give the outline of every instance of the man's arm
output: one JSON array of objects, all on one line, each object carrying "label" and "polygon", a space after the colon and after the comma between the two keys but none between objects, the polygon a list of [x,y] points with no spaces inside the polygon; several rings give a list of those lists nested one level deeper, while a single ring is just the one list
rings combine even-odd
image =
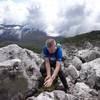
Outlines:
[{"label": "man's arm", "polygon": [[48,77],[51,77],[51,72],[49,59],[47,58],[45,61],[46,72]]},{"label": "man's arm", "polygon": [[60,62],[58,61],[56,61],[56,67],[53,74],[52,75],[48,80],[47,78],[47,82],[46,80],[44,84],[45,86],[46,87],[50,87],[52,85],[53,81],[56,77],[60,69]]},{"label": "man's arm", "polygon": [[43,66],[47,69],[46,70],[47,77],[51,77],[51,71],[50,67],[49,56],[47,50],[47,48],[45,46],[42,51],[43,56],[45,64],[44,65],[46,66]]},{"label": "man's arm", "polygon": [[56,67],[53,74],[52,75],[52,79],[54,80],[58,74],[59,71],[61,67],[62,57],[62,48],[59,48],[57,54],[57,56]]},{"label": "man's arm", "polygon": [[61,65],[59,61],[56,61],[56,67],[52,75],[52,79],[54,80],[58,74],[59,71],[61,67]]}]

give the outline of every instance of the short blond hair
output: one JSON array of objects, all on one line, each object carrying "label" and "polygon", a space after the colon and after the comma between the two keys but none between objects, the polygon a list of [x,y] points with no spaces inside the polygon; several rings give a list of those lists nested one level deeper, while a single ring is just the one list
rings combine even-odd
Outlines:
[{"label": "short blond hair", "polygon": [[45,42],[47,47],[49,48],[52,47],[53,44],[56,43],[55,39],[49,38],[51,39],[46,40],[46,42]]}]

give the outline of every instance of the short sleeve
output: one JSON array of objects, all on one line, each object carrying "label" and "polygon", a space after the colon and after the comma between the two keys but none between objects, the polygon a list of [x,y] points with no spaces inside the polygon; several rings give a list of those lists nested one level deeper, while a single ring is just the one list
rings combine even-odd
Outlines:
[{"label": "short sleeve", "polygon": [[44,59],[49,57],[48,51],[46,47],[44,47],[42,51],[43,53],[43,57]]},{"label": "short sleeve", "polygon": [[61,63],[62,59],[62,49],[63,48],[59,47],[57,53],[57,61],[60,61]]}]

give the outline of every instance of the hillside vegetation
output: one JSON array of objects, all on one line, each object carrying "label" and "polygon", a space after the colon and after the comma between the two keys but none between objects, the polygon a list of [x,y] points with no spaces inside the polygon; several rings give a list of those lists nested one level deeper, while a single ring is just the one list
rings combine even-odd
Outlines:
[{"label": "hillside vegetation", "polygon": [[[55,40],[63,45],[69,44],[68,45],[82,46],[85,41],[89,41],[90,42],[94,45],[100,47],[100,31],[93,31],[91,32],[90,32],[74,36],[75,37],[70,37],[66,38],[62,37],[54,37],[54,39],[57,39]],[[8,40],[10,41],[3,40],[5,41],[0,41],[0,47],[7,46],[5,45],[13,44],[13,43],[17,44],[22,47],[25,48],[29,49],[35,52],[40,53],[42,49],[43,45],[44,46],[46,39],[51,38],[53,38],[45,35],[41,36],[40,36],[32,41],[32,37],[30,35],[28,35],[30,39],[30,36],[31,38],[31,40],[28,40],[24,41],[26,40],[22,41],[21,40],[19,41],[14,41],[10,40],[12,41]],[[35,39],[35,36],[34,37]]]},{"label": "hillside vegetation", "polygon": [[82,45],[85,41],[89,41],[90,42],[94,45],[96,45],[100,46],[100,31],[93,31],[91,32],[90,32],[78,35],[73,37],[65,38],[63,39],[62,43],[67,43],[72,45],[81,46],[82,46]]}]

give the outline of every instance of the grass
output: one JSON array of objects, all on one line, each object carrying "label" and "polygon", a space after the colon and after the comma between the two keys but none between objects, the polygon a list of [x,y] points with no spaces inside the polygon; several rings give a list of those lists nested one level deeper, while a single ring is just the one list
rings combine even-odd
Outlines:
[{"label": "grass", "polygon": [[59,83],[58,82],[58,78],[57,78],[50,87],[47,87],[43,86],[40,88],[39,88],[37,92],[34,96],[37,96],[41,93],[46,91],[51,92],[57,88]]}]

